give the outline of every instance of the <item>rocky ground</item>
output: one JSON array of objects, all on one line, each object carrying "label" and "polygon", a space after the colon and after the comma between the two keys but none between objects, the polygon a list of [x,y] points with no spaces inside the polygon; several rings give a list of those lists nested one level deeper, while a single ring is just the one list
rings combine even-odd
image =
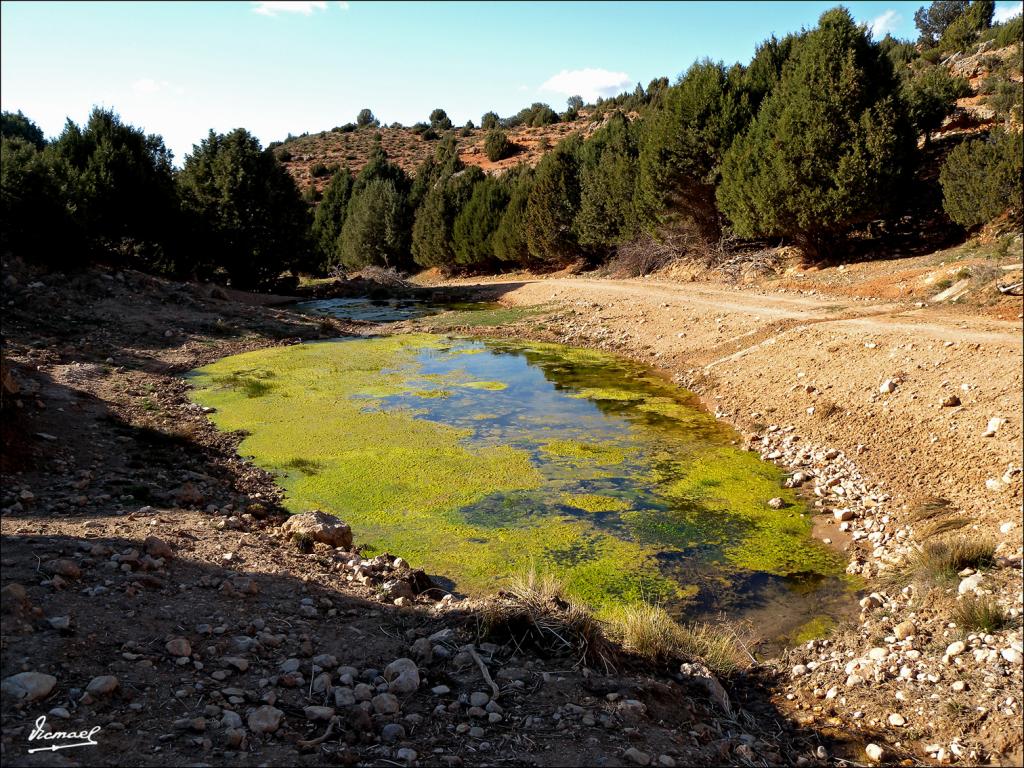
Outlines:
[{"label": "rocky ground", "polygon": [[[585,659],[578,648],[556,649],[492,627],[488,605],[445,597],[398,558],[361,559],[358,534],[332,524],[286,529],[274,479],[235,454],[238,436],[218,434],[188,398],[181,374],[224,354],[365,330],[241,302],[216,288],[179,285],[128,272],[39,277],[5,264],[4,358],[13,364],[18,393],[5,395],[2,516],[3,552],[3,749],[4,764],[125,764],[271,764],[753,765],[850,761],[1021,763],[1020,325],[971,316],[921,313],[912,305],[691,285],[569,280],[488,287],[510,305],[548,304],[548,315],[497,332],[609,349],[646,360],[700,392],[713,410],[745,431],[750,447],[784,466],[820,511],[817,532],[850,555],[850,573],[864,580],[861,619],[788,654],[723,679],[726,701],[698,668],[647,664],[619,655],[612,669]],[[940,585],[924,584],[899,569],[923,542],[968,538],[992,540],[992,558]],[[957,605],[978,592],[997,602],[1009,623],[991,632],[967,632],[951,620]],[[97,746],[31,754],[33,725],[45,714],[48,729],[77,732],[99,726]]]},{"label": "rocky ground", "polygon": [[[4,765],[267,765],[300,764],[433,765],[628,765],[818,763],[845,746],[782,718],[770,697],[775,673],[758,667],[725,680],[727,696],[701,666],[652,665],[612,652],[595,664],[574,644],[544,644],[525,627],[495,621],[494,605],[516,605],[511,598],[476,603],[447,596],[394,556],[364,560],[358,553],[359,534],[331,521],[286,522],[273,478],[235,454],[239,436],[220,434],[186,397],[185,371],[229,353],[345,333],[340,325],[246,302],[217,288],[181,285],[130,272],[93,271],[74,275],[38,275],[8,263],[4,280],[4,422],[2,514],[2,752]],[[96,744],[53,751],[47,748],[85,741],[91,731]]]}]

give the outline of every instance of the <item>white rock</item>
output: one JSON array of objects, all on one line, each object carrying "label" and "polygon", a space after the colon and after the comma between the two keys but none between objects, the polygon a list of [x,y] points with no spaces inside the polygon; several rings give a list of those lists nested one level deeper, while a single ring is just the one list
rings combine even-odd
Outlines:
[{"label": "white rock", "polygon": [[806,674],[808,670],[806,666],[802,664],[797,664],[792,668],[791,673],[792,677],[797,677],[802,676]]},{"label": "white rock", "polygon": [[1008,662],[1012,664],[1022,664],[1022,653],[1014,648],[1005,648],[1000,651],[1001,656]]},{"label": "white rock", "polygon": [[900,727],[905,726],[906,722],[905,718],[901,715],[897,713],[891,713],[888,717],[888,721],[890,725],[896,727]]},{"label": "white rock", "polygon": [[958,593],[962,595],[978,591],[981,582],[983,578],[983,574],[975,573],[961,580],[961,581],[958,587]]},{"label": "white rock", "polygon": [[869,759],[874,762],[881,762],[885,754],[883,749],[878,745],[870,742],[865,748],[865,752]]},{"label": "white rock", "polygon": [[948,646],[945,652],[945,656],[954,657],[960,654],[965,650],[966,644],[962,641],[955,641]]},{"label": "white rock", "polygon": [[278,730],[285,712],[268,705],[264,705],[259,707],[249,714],[247,720],[249,728],[255,733],[272,733]]},{"label": "white rock", "polygon": [[1005,420],[999,417],[992,417],[989,421],[986,430],[983,435],[985,437],[990,437],[994,436],[1005,421]]},{"label": "white rock", "polygon": [[896,389],[896,383],[891,379],[887,379],[879,386],[879,392],[884,394],[893,393]]}]

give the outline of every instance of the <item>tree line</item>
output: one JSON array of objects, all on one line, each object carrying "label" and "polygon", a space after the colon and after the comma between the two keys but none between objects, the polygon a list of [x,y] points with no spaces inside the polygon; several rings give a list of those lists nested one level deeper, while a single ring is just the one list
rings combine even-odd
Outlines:
[{"label": "tree line", "polygon": [[[267,286],[283,272],[355,270],[372,264],[403,269],[436,267],[448,272],[479,272],[512,266],[551,269],[582,258],[596,263],[643,236],[705,246],[723,236],[784,239],[798,244],[811,259],[836,254],[856,227],[900,213],[919,159],[918,136],[927,141],[966,91],[929,52],[991,34],[992,3],[939,1],[918,12],[918,45],[886,38],[878,42],[841,7],[825,12],[813,29],[763,42],[747,65],[697,61],[673,84],[660,80],[598,105],[601,125],[585,139],[577,132],[560,141],[533,169],[524,165],[490,175],[459,160],[458,134],[444,110],[435,110],[423,129],[437,134],[435,152],[410,175],[388,158],[378,141],[361,171],[334,171],[318,204],[306,203],[276,155],[243,129],[205,137],[176,171],[161,138],[121,122],[115,113],[97,108],[81,128],[70,121],[51,142],[21,113],[3,115],[2,201],[5,220],[3,250],[63,267],[96,258],[115,258],[168,274],[206,278],[224,275],[237,287]],[[967,228],[1005,213],[1020,222],[1021,133],[997,130],[952,151],[941,172],[947,215]],[[575,96],[562,117],[545,105],[532,105],[508,121],[488,112],[482,119],[487,154],[497,160],[510,150],[505,130],[511,123],[531,125],[576,116],[585,105]],[[357,116],[358,126],[374,130],[379,123],[368,108]],[[1007,100],[1008,115],[1019,115],[1019,98]]]}]

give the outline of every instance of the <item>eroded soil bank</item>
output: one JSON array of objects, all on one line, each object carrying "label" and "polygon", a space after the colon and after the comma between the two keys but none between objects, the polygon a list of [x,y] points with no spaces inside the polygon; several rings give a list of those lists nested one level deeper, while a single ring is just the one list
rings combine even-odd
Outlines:
[{"label": "eroded soil bank", "polygon": [[[862,761],[868,740],[884,748],[884,759],[1020,762],[1019,625],[960,640],[944,605],[923,605],[914,590],[877,588],[878,601],[868,600],[863,622],[782,662],[725,678],[733,715],[723,713],[698,678],[671,667],[620,663],[617,672],[577,667],[578,654],[544,655],[514,642],[491,645],[480,636],[476,604],[381,603],[379,583],[395,570],[384,563],[355,572],[323,544],[304,554],[280,531],[280,495],[270,476],[235,455],[239,436],[220,434],[188,396],[180,374],[229,354],[361,330],[225,300],[219,291],[176,285],[130,273],[48,277],[8,269],[4,331],[19,390],[4,420],[2,677],[31,672],[3,696],[3,756],[6,764],[54,763],[27,754],[32,723],[44,713],[63,731],[101,724],[100,745],[79,758],[90,764],[211,764],[523,764],[554,765],[824,763],[840,753]],[[856,390],[855,383],[900,363],[938,394],[943,380],[912,364],[935,339],[928,327],[879,330],[907,362],[876,341],[858,339],[888,353],[866,368],[851,338],[829,356],[825,327],[812,327],[797,345],[776,339],[777,363],[746,354],[709,370],[731,373],[714,384],[691,376],[690,384],[744,426],[750,410],[767,415],[756,446],[775,461],[805,463],[809,489],[824,485],[823,509],[838,509],[836,486],[857,496],[848,526],[862,570],[919,536],[904,519],[904,498],[926,480],[901,489],[862,459],[888,447],[904,467],[930,467],[919,452],[891,437],[900,416],[948,418],[950,411],[925,408],[931,392],[906,377],[872,423],[851,413],[824,433],[801,399],[815,396],[781,384],[786,364],[819,392]],[[750,293],[686,299],[645,288],[646,299],[627,294],[632,325],[611,326],[603,301],[579,295],[538,297],[554,304],[555,316],[535,314],[529,326],[499,331],[604,348],[621,333],[640,340],[616,350],[677,356],[681,374],[739,351],[733,335],[716,346],[674,346],[666,330],[644,318],[676,300],[692,328],[674,331],[714,339],[724,314],[715,302],[742,303],[748,316],[775,317],[776,303]],[[952,369],[972,375],[979,398],[1004,398],[1006,422],[977,456],[953,447],[975,462],[972,475],[993,473],[1020,448],[1020,347],[1007,339],[1013,329],[981,328],[971,320],[963,333],[999,335],[936,340],[981,345]],[[1020,611],[1020,527],[1000,529],[1020,506],[1020,475],[1010,472],[991,506],[951,479],[943,518],[964,518],[980,532],[1001,538],[997,557],[982,568],[980,586]],[[420,685],[408,687],[377,676],[403,656],[416,660]],[[471,654],[459,650],[470,642],[499,689],[497,699]],[[891,635],[898,620],[916,624],[910,641]],[[375,699],[386,686],[402,693]]]}]

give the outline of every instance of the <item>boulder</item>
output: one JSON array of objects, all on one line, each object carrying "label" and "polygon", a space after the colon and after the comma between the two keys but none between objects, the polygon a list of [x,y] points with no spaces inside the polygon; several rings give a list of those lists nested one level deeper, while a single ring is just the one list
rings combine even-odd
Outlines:
[{"label": "boulder", "polygon": [[35,672],[22,672],[4,679],[0,687],[3,693],[16,699],[32,702],[42,699],[49,695],[58,682],[54,676],[48,674]]},{"label": "boulder", "polygon": [[413,660],[406,658],[401,658],[392,662],[385,668],[383,676],[389,685],[389,692],[401,695],[415,692],[419,688],[420,678],[417,666]]},{"label": "boulder", "polygon": [[306,538],[326,544],[332,547],[350,548],[353,541],[351,529],[348,525],[336,518],[320,511],[311,511],[291,516],[282,526],[282,530],[289,534]]}]

